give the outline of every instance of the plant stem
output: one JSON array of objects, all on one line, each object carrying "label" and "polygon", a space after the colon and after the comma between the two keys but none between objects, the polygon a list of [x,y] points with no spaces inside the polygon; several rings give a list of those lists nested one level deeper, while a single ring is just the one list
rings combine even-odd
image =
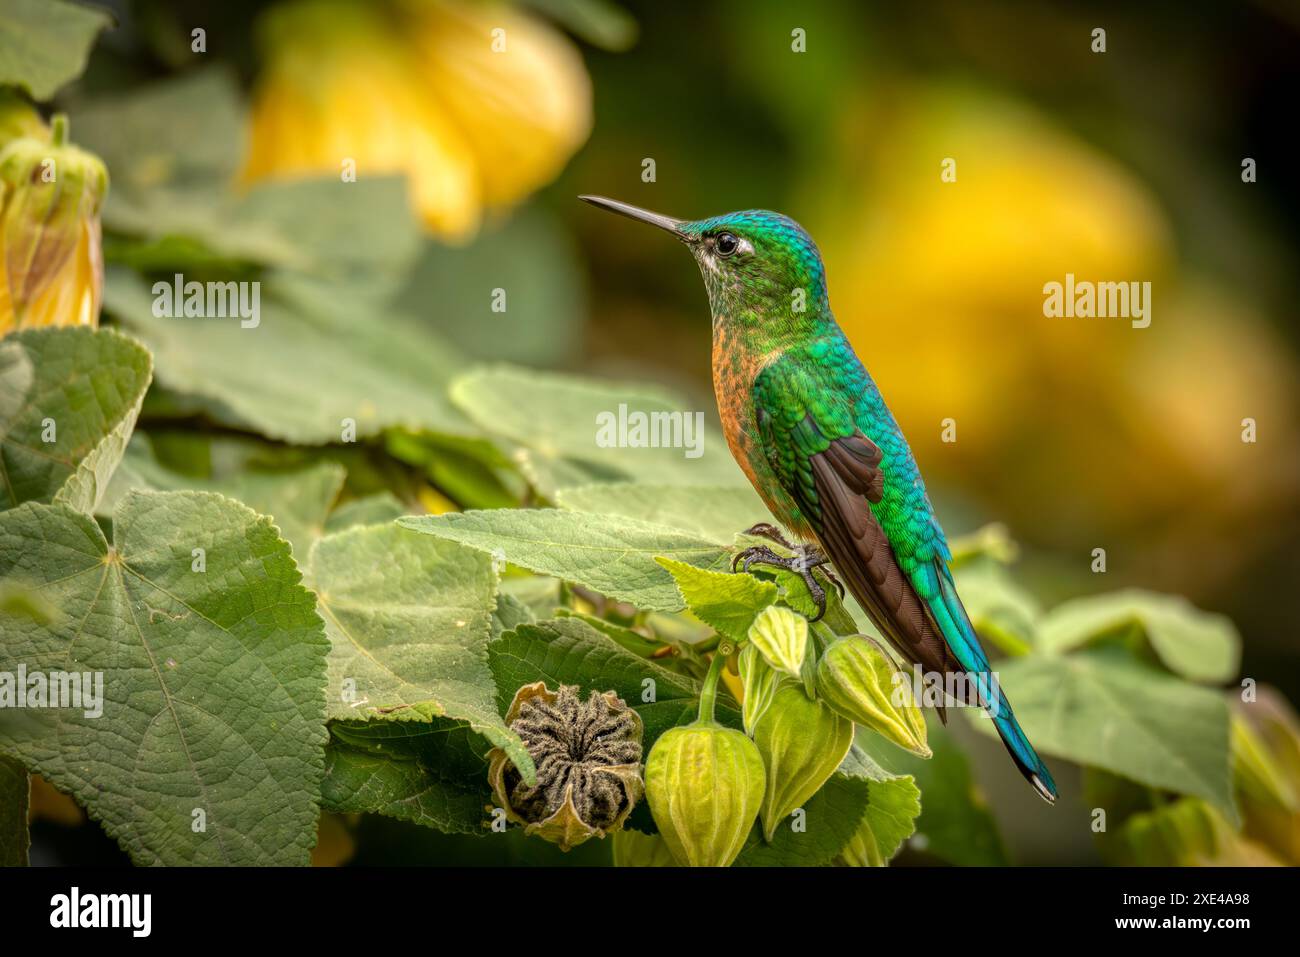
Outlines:
[{"label": "plant stem", "polygon": [[715,723],[715,705],[717,693],[717,687],[723,665],[726,657],[719,652],[715,652],[713,657],[701,691],[698,718],[699,723]]},{"label": "plant stem", "polygon": [[68,130],[68,119],[66,114],[62,113],[53,114],[51,121],[51,145],[56,146],[63,146],[66,142]]}]

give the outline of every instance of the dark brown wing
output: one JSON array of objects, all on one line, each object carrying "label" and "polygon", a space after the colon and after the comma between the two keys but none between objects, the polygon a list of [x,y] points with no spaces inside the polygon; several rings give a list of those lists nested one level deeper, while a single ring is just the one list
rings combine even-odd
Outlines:
[{"label": "dark brown wing", "polygon": [[878,629],[907,661],[920,664],[927,672],[943,673],[962,670],[898,562],[885,532],[868,505],[881,500],[883,476],[879,468],[882,452],[862,433],[832,441],[826,449],[809,458],[818,511],[815,527],[819,541],[849,588]]}]

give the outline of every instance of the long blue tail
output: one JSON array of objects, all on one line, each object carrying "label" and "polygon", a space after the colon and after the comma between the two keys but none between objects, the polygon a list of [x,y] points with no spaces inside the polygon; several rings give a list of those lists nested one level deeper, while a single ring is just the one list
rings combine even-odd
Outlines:
[{"label": "long blue tail", "polygon": [[1051,774],[1023,732],[1001,687],[992,679],[990,665],[957,592],[947,566],[939,562],[940,598],[927,602],[956,659],[969,674],[975,677],[981,702],[985,703],[1003,743],[1023,775],[1044,799],[1053,804],[1057,796],[1057,789]]}]

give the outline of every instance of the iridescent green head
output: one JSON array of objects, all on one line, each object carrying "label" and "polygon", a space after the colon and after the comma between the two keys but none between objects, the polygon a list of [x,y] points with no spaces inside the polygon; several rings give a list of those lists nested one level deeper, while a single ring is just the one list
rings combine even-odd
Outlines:
[{"label": "iridescent green head", "polygon": [[818,248],[806,231],[789,217],[770,211],[747,210],[695,221],[678,220],[600,196],[581,196],[588,203],[671,232],[692,250],[706,285],[715,322],[732,322],[747,327],[777,327],[800,328],[830,319],[825,273]]}]

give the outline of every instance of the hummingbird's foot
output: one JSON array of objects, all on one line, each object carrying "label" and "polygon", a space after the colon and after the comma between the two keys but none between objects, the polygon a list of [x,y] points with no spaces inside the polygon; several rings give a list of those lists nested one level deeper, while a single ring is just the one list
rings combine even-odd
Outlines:
[{"label": "hummingbird's foot", "polygon": [[734,573],[739,565],[746,574],[752,565],[767,565],[784,569],[800,576],[818,610],[812,621],[820,620],[824,616],[827,607],[825,590],[813,574],[815,568],[821,567],[823,573],[836,588],[841,598],[845,595],[843,585],[829,569],[829,560],[817,545],[795,545],[789,542],[778,529],[765,522],[747,529],[746,534],[768,538],[793,552],[789,557],[781,556],[766,546],[752,546],[741,551],[733,558],[732,567]]}]

